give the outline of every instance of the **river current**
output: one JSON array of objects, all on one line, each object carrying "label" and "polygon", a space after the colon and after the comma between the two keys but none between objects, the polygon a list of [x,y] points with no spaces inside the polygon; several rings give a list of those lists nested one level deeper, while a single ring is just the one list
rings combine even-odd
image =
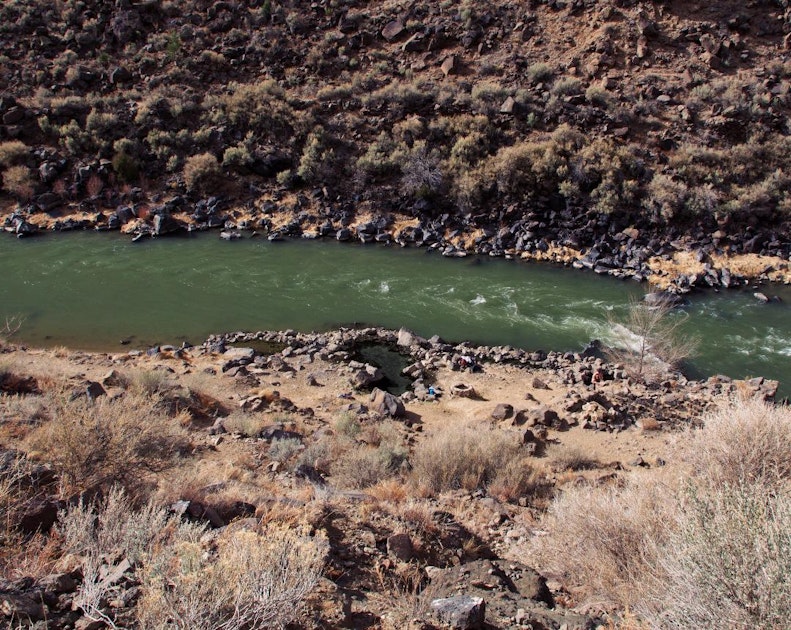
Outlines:
[{"label": "river current", "polygon": [[[321,331],[342,325],[375,325],[393,328],[406,327],[426,336],[437,334],[450,341],[468,340],[489,345],[508,344],[532,350],[580,350],[592,339],[612,340],[611,320],[625,317],[631,300],[640,299],[646,286],[551,265],[475,257],[450,260],[424,250],[299,241],[278,243],[249,238],[226,243],[213,233],[132,243],[126,236],[85,232],[24,239],[0,238],[0,318],[20,316],[24,321],[16,339],[32,345],[49,346],[63,345],[88,350],[118,351],[166,343],[199,342],[212,333],[242,330],[288,329]],[[781,394],[791,395],[791,288],[771,286],[760,290],[783,299],[781,303],[763,304],[753,297],[753,290],[695,293],[684,310],[684,331],[701,339],[698,353],[687,367],[694,377],[722,373],[737,378],[760,375],[781,380]]]}]

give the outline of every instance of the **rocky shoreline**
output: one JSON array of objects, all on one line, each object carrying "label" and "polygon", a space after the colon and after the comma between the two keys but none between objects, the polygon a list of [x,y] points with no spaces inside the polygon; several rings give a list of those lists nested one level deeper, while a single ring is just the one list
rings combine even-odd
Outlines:
[{"label": "rocky shoreline", "polygon": [[510,223],[478,222],[445,215],[435,219],[385,214],[356,213],[313,203],[302,194],[290,199],[261,201],[236,210],[227,202],[215,197],[198,201],[194,206],[183,197],[176,197],[156,206],[142,199],[111,211],[99,209],[68,214],[58,218],[43,212],[13,212],[3,220],[3,230],[22,238],[46,232],[66,232],[76,230],[121,231],[135,240],[217,230],[220,238],[229,241],[247,237],[264,237],[274,242],[289,239],[334,239],[338,242],[424,248],[450,258],[472,255],[552,262],[619,278],[631,278],[680,295],[695,289],[726,289],[766,282],[791,284],[791,244],[770,233],[744,233],[743,238],[729,237],[719,230],[707,235],[702,229],[689,235],[671,235],[663,239],[655,233],[629,226],[600,233],[559,230],[539,221],[523,219]]},{"label": "rocky shoreline", "polygon": [[[401,372],[413,381],[410,388],[400,397],[404,403],[432,400],[433,376],[440,370],[460,371],[458,389],[446,393],[458,396],[473,396],[463,382],[463,372],[472,372],[472,366],[503,365],[531,371],[542,371],[551,375],[550,381],[569,390],[564,406],[555,409],[540,405],[518,409],[502,410],[507,418],[513,417],[515,424],[543,425],[560,430],[573,426],[606,431],[620,431],[634,425],[650,410],[654,420],[664,426],[684,424],[701,415],[713,399],[738,393],[758,396],[768,401],[774,401],[779,382],[758,377],[742,381],[717,374],[704,380],[689,380],[680,373],[669,369],[659,382],[646,384],[633,380],[623,366],[607,362],[596,342],[592,342],[582,353],[532,351],[506,346],[483,346],[469,343],[449,344],[437,336],[426,339],[404,329],[398,331],[381,328],[341,329],[325,333],[300,333],[293,331],[262,331],[251,333],[237,332],[211,336],[198,348],[199,352],[228,353],[232,356],[222,367],[222,373],[243,377],[258,369],[282,366],[285,359],[313,361],[316,357],[339,364],[356,388],[372,388],[384,377],[377,366],[356,360],[356,350],[363,344],[385,345],[413,360]],[[284,349],[267,356],[259,354],[251,349],[239,350],[240,345],[262,342]],[[534,386],[549,388],[538,379]]]}]

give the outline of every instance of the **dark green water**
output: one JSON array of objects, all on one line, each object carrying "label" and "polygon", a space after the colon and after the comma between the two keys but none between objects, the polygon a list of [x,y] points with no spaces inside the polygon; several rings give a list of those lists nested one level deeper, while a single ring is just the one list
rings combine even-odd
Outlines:
[{"label": "dark green water", "polygon": [[[262,238],[223,242],[215,234],[131,243],[128,238],[110,234],[77,233],[20,240],[0,237],[0,317],[21,315],[25,322],[17,338],[33,345],[59,345],[98,350],[121,350],[120,339],[131,339],[130,347],[144,347],[158,343],[200,342],[212,332],[273,329],[322,330],[355,323],[410,328],[425,336],[437,334],[449,340],[469,340],[489,344],[509,344],[530,349],[580,350],[593,338],[608,338],[607,315],[627,312],[629,300],[645,291],[640,285],[553,266],[488,259],[446,259],[422,250],[340,245],[333,242],[270,243]],[[691,368],[699,374],[724,373],[734,377],[761,375],[782,380],[786,395],[791,391],[791,289],[770,286],[763,291],[783,297],[783,304],[760,305],[749,292],[706,293],[693,297],[685,330],[701,337],[700,351]]]}]

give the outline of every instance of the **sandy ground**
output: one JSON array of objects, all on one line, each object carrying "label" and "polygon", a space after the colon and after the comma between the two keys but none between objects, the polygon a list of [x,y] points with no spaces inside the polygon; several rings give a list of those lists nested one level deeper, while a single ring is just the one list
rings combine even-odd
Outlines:
[{"label": "sandy ground", "polygon": [[[7,369],[36,377],[46,388],[59,384],[79,384],[86,380],[99,381],[112,370],[127,374],[139,371],[160,371],[173,384],[207,394],[225,405],[230,410],[238,409],[242,400],[255,393],[276,391],[300,408],[313,410],[314,424],[331,423],[352,403],[369,404],[369,392],[353,390],[347,375],[340,366],[317,358],[310,362],[306,357],[292,357],[288,361],[295,371],[275,372],[265,370],[256,376],[256,382],[222,374],[220,368],[225,359],[218,355],[189,353],[183,358],[174,358],[170,353],[162,353],[156,357],[126,353],[111,354],[77,352],[62,348],[21,350],[0,355],[0,360]],[[439,371],[433,384],[443,393],[435,401],[413,401],[406,404],[407,414],[417,428],[417,437],[457,426],[494,424],[490,414],[499,403],[511,404],[515,410],[529,408],[529,397],[550,407],[560,406],[571,390],[551,371],[526,369],[515,366],[487,364],[481,372],[457,372],[445,369]],[[565,431],[549,431],[547,456],[570,449],[581,451],[587,456],[604,463],[619,462],[625,466],[640,456],[648,462],[667,457],[672,435],[664,431],[645,431],[635,426],[620,432],[600,432],[573,426]],[[461,382],[476,391],[476,398],[456,397],[450,394],[452,386]],[[524,430],[505,419],[496,425],[513,431],[517,440]],[[534,376],[542,379],[550,389],[533,388]]]}]

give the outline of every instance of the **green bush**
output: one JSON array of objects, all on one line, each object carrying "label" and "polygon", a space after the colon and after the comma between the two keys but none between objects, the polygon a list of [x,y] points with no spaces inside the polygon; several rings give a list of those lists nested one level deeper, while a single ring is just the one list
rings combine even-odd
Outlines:
[{"label": "green bush", "polygon": [[137,159],[136,159],[124,151],[117,151],[112,158],[112,165],[115,172],[124,182],[130,183],[138,181],[140,170],[140,165]]},{"label": "green bush", "polygon": [[546,82],[553,78],[553,72],[550,66],[542,62],[537,62],[527,67],[527,77],[531,82],[536,83]]}]

